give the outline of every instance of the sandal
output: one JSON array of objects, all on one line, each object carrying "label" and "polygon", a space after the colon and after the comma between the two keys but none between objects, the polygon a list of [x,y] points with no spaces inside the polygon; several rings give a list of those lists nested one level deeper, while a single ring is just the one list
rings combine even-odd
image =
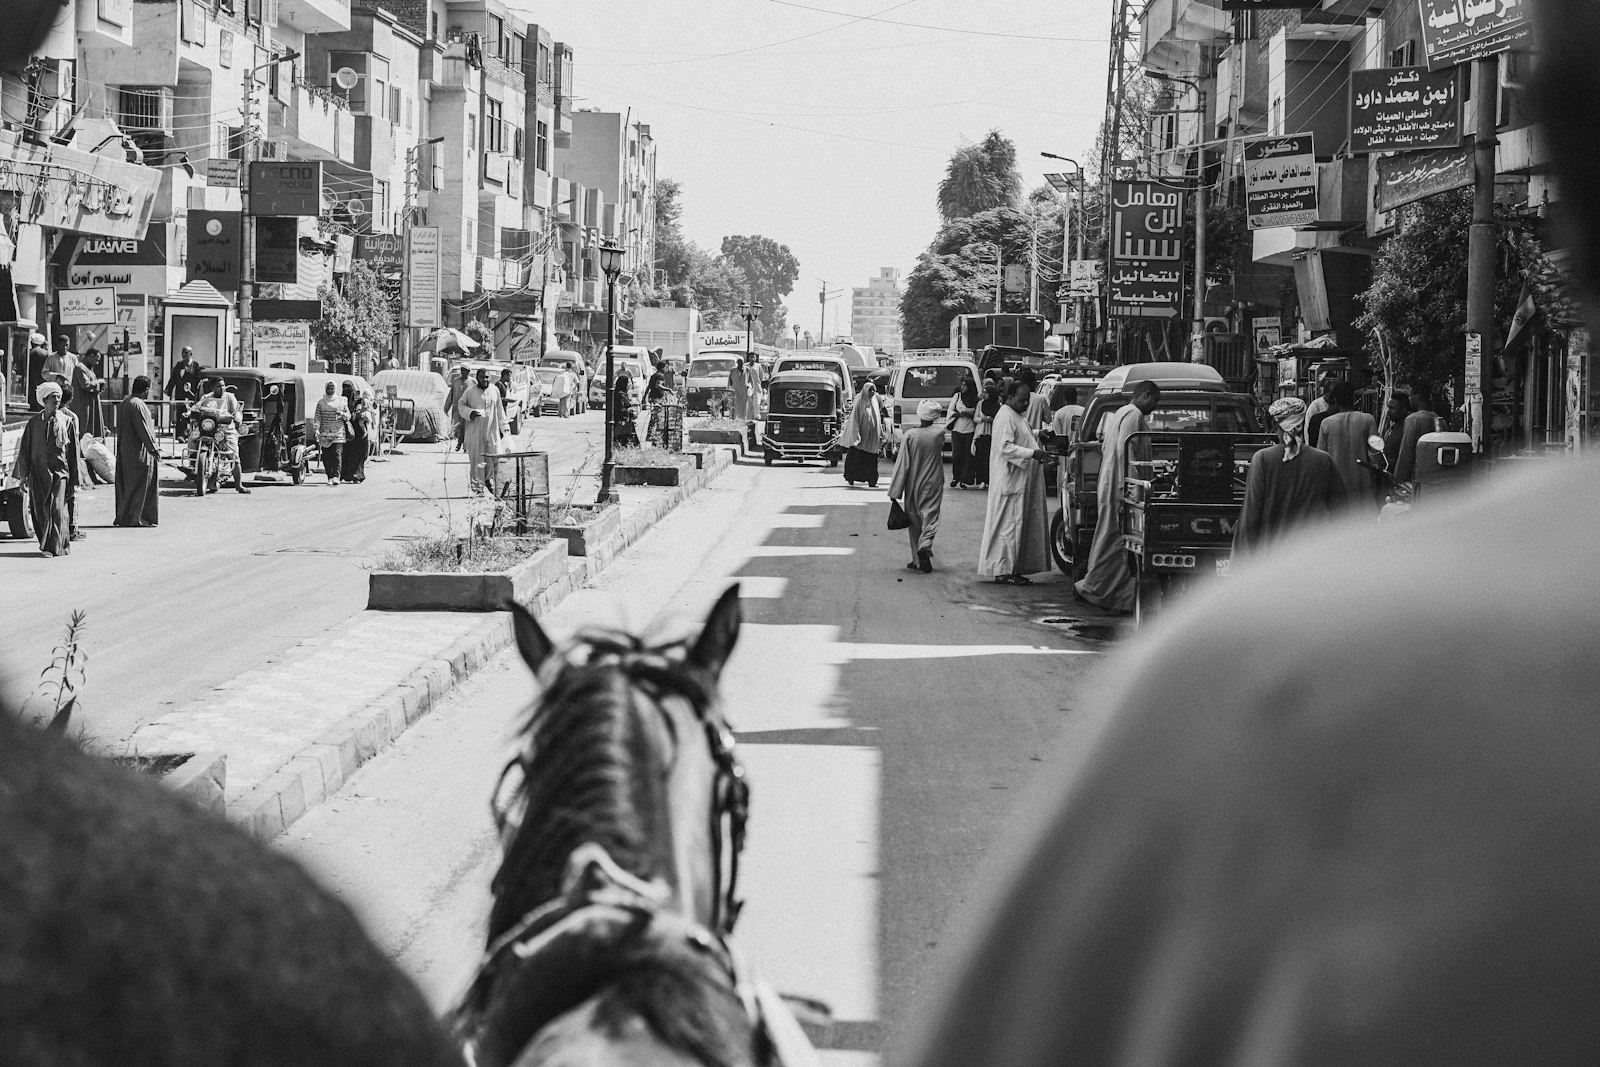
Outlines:
[{"label": "sandal", "polygon": [[994,579],[995,584],[999,584],[1015,586],[1024,586],[1033,584],[1031,580],[1025,576],[1021,575],[1002,575]]}]

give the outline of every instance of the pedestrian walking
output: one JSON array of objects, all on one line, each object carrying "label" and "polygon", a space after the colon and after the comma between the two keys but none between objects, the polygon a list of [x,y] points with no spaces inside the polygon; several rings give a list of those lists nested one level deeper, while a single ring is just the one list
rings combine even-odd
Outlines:
[{"label": "pedestrian walking", "polygon": [[665,375],[663,364],[658,354],[652,354],[652,372],[647,381],[644,391],[644,398],[648,414],[647,431],[645,437],[646,443],[659,447],[664,447],[664,414],[661,408],[666,396]]},{"label": "pedestrian walking", "polygon": [[1411,385],[1410,391],[1411,411],[1405,418],[1401,431],[1399,448],[1394,470],[1395,479],[1399,482],[1413,482],[1416,476],[1416,457],[1418,445],[1422,436],[1440,429],[1440,420],[1434,411],[1431,382],[1420,380]]},{"label": "pedestrian walking", "polygon": [[1311,401],[1306,410],[1306,425],[1305,440],[1312,445],[1316,445],[1321,422],[1333,410],[1331,397],[1333,388],[1340,379],[1331,374],[1324,374],[1320,380],[1321,394]]},{"label": "pedestrian walking", "polygon": [[890,498],[899,502],[909,522],[908,530],[911,552],[908,568],[926,573],[932,572],[932,549],[939,521],[943,492],[943,449],[944,427],[941,422],[946,408],[935,399],[921,401],[918,408],[919,427],[903,434],[888,492]]},{"label": "pedestrian walking", "polygon": [[314,410],[315,433],[329,485],[339,485],[345,443],[350,434],[349,425],[349,412],[344,398],[338,394],[334,382],[330,381],[325,385],[325,395],[318,400]]},{"label": "pedestrian walking", "polygon": [[480,368],[458,403],[458,411],[463,421],[463,439],[469,465],[469,486],[474,491],[486,488],[493,492],[497,485],[497,464],[501,440],[505,434],[503,403],[496,386],[490,382],[488,370]]},{"label": "pedestrian walking", "polygon": [[160,453],[153,420],[147,402],[151,382],[147,376],[140,375],[133,380],[130,393],[119,405],[116,434],[116,462],[114,476],[115,510],[114,525],[121,527],[156,527],[158,523]]},{"label": "pedestrian walking", "polygon": [[173,366],[171,376],[166,383],[165,394],[174,404],[174,434],[180,440],[186,440],[188,435],[189,407],[200,398],[202,385],[201,370],[194,358],[192,347],[185,346],[180,349],[180,358]]},{"label": "pedestrian walking", "polygon": [[974,471],[973,446],[976,429],[976,411],[980,399],[975,382],[969,374],[963,380],[960,388],[949,403],[946,413],[951,439],[952,453],[951,488],[973,488],[979,481]]},{"label": "pedestrian walking", "polygon": [[106,437],[106,428],[100,401],[105,380],[100,376],[101,356],[97,349],[91,348],[85,352],[82,359],[74,362],[70,383],[71,397],[70,407],[78,422],[81,432],[95,438]]},{"label": "pedestrian walking", "polygon": [[638,415],[632,400],[630,379],[626,372],[619,369],[612,387],[611,396],[611,415],[614,448],[640,447],[640,442],[637,430]]},{"label": "pedestrian walking", "polygon": [[1370,464],[1369,438],[1377,434],[1376,420],[1368,413],[1356,410],[1354,387],[1347,381],[1339,381],[1330,395],[1331,410],[1321,424],[1316,446],[1328,454],[1333,461],[1344,489],[1347,509],[1371,517],[1378,509],[1377,481]]},{"label": "pedestrian walking", "polygon": [[68,434],[76,445],[77,464],[76,477],[67,485],[66,496],[69,536],[70,541],[84,540],[88,535],[76,525],[76,492],[86,481],[93,483],[93,476],[84,457],[83,446],[85,439],[76,416],[71,408],[72,389],[64,384],[58,403],[58,413],[66,422]]},{"label": "pedestrian walking", "polygon": [[843,467],[844,480],[851,487],[860,481],[875,489],[879,478],[878,460],[882,450],[882,420],[876,398],[876,387],[869,379],[861,387],[840,437],[840,445],[846,449]]},{"label": "pedestrian walking", "polygon": [[1108,612],[1131,613],[1135,602],[1136,581],[1122,545],[1120,506],[1122,491],[1122,477],[1133,442],[1132,435],[1143,429],[1145,418],[1159,403],[1161,390],[1154,382],[1146,380],[1135,385],[1128,403],[1112,415],[1102,436],[1101,457],[1097,487],[1097,520],[1084,578],[1074,584],[1074,596]]},{"label": "pedestrian walking", "polygon": [[978,487],[987,488],[989,483],[994,422],[1002,406],[998,377],[986,377],[983,384],[984,394],[976,406],[974,417],[974,440],[971,473]]},{"label": "pedestrian walking", "polygon": [[1031,585],[1026,575],[1050,569],[1049,532],[1044,472],[1049,456],[1042,450],[1025,417],[1033,395],[1024,381],[1015,381],[995,418],[989,480],[990,487],[979,559],[979,576],[991,578],[999,585]]},{"label": "pedestrian walking", "polygon": [[37,397],[37,387],[45,381],[44,369],[50,354],[45,335],[39,332],[33,332],[30,336],[31,345],[26,356],[26,386],[30,409],[36,411],[41,410]]},{"label": "pedestrian walking", "polygon": [[456,376],[450,381],[447,399],[447,405],[452,426],[452,435],[455,442],[455,451],[462,451],[464,447],[464,431],[465,421],[459,413],[459,402],[471,384],[470,371],[465,365],[459,365],[456,369]]},{"label": "pedestrian walking", "polygon": [[399,369],[399,363],[393,352],[389,351],[384,357],[379,366],[379,370],[390,370]]},{"label": "pedestrian walking", "polygon": [[365,393],[356,389],[352,382],[344,382],[342,393],[350,416],[351,435],[344,447],[341,458],[340,477],[343,483],[362,483],[365,479],[364,467],[370,453],[373,416],[372,404]]},{"label": "pedestrian walking", "polygon": [[46,380],[53,380],[66,387],[70,387],[73,375],[78,359],[71,349],[71,338],[66,333],[57,334],[55,349],[47,358],[44,365],[44,373]]},{"label": "pedestrian walking", "polygon": [[69,494],[77,483],[79,467],[78,444],[71,432],[71,422],[60,407],[63,390],[58,382],[46,381],[37,386],[34,396],[41,410],[29,419],[24,429],[14,465],[14,476],[27,486],[31,516],[42,556],[64,556],[70,552],[71,520],[68,509]]},{"label": "pedestrian walking", "polygon": [[1330,455],[1305,443],[1305,402],[1296,397],[1285,397],[1271,404],[1269,414],[1279,428],[1280,443],[1257,451],[1249,464],[1244,501],[1234,533],[1233,551],[1236,558],[1258,553],[1293,530],[1327,521],[1343,509],[1346,495],[1338,472]]},{"label": "pedestrian walking", "polygon": [[743,362],[736,359],[730,369],[728,377],[728,391],[731,401],[731,410],[729,417],[736,420],[743,420],[746,411],[750,388],[746,368]]}]

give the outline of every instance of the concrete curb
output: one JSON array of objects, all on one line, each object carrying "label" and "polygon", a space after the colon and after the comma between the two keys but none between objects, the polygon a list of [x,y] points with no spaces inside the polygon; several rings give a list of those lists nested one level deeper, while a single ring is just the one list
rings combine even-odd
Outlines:
[{"label": "concrete curb", "polygon": [[[510,615],[498,612],[490,614],[459,641],[416,668],[383,695],[307,744],[270,778],[226,804],[227,818],[264,842],[279,835],[310,809],[337,792],[359,766],[387,748],[410,726],[438,705],[456,685],[466,680],[513,642]],[[585,557],[571,557],[564,575],[535,595],[527,605],[537,617],[546,614],[585,584],[689,497],[711,483],[734,462],[735,450],[719,446],[706,469],[686,471],[684,482],[621,523],[619,528]]]}]

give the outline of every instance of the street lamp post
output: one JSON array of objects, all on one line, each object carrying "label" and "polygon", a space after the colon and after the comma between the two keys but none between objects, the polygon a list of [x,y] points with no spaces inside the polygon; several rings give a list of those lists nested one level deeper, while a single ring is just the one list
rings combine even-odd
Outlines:
[{"label": "street lamp post", "polygon": [[[1073,159],[1048,152],[1041,152],[1041,156],[1072,164],[1075,170],[1075,192],[1069,192],[1075,203],[1069,206],[1069,219],[1073,206],[1076,210],[1076,260],[1082,260],[1084,255],[1084,226],[1083,207],[1085,175],[1082,165]],[[1070,266],[1067,262],[1068,246],[1067,229],[1075,228],[1064,226],[1062,253],[1063,257],[1063,274],[1068,276],[1070,285]],[[1081,299],[1073,297],[1074,321],[1080,321],[1083,317],[1083,305]]]},{"label": "street lamp post", "polygon": [[[753,323],[760,315],[764,309],[762,303],[745,301],[739,305],[739,313],[746,323],[747,331],[746,355],[753,354]],[[753,421],[747,420],[747,434],[752,451],[756,445],[755,426]],[[747,395],[752,383],[747,382],[746,389]]]},{"label": "street lamp post", "polygon": [[614,352],[616,333],[615,285],[622,268],[623,249],[608,242],[599,247],[599,263],[608,285],[608,337],[606,353],[605,408],[606,425],[604,443],[604,454],[598,503],[603,504],[616,502],[616,494],[612,484],[615,429],[614,394]]}]

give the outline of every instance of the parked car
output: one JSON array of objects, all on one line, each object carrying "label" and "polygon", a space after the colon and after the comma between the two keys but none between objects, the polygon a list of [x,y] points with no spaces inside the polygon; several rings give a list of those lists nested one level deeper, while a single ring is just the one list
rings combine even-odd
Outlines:
[{"label": "parked car", "polygon": [[558,349],[549,351],[539,360],[539,367],[564,367],[576,375],[578,380],[577,401],[580,412],[590,406],[588,402],[590,375],[588,367],[582,355],[576,351]]},{"label": "parked car", "polygon": [[[975,364],[959,358],[916,359],[890,368],[885,400],[888,405],[890,425],[889,454],[897,454],[902,434],[920,424],[916,410],[923,400],[933,399],[946,404],[959,390],[962,382],[968,375],[976,379],[978,375]],[[951,444],[946,432],[946,448]]]},{"label": "parked car", "polygon": [[556,396],[556,390],[563,375],[567,373],[565,368],[557,366],[541,366],[533,368],[530,392],[537,388],[538,394],[537,404],[530,404],[531,414],[538,416],[548,413],[563,418],[579,412],[580,394],[576,388],[561,396]]}]

